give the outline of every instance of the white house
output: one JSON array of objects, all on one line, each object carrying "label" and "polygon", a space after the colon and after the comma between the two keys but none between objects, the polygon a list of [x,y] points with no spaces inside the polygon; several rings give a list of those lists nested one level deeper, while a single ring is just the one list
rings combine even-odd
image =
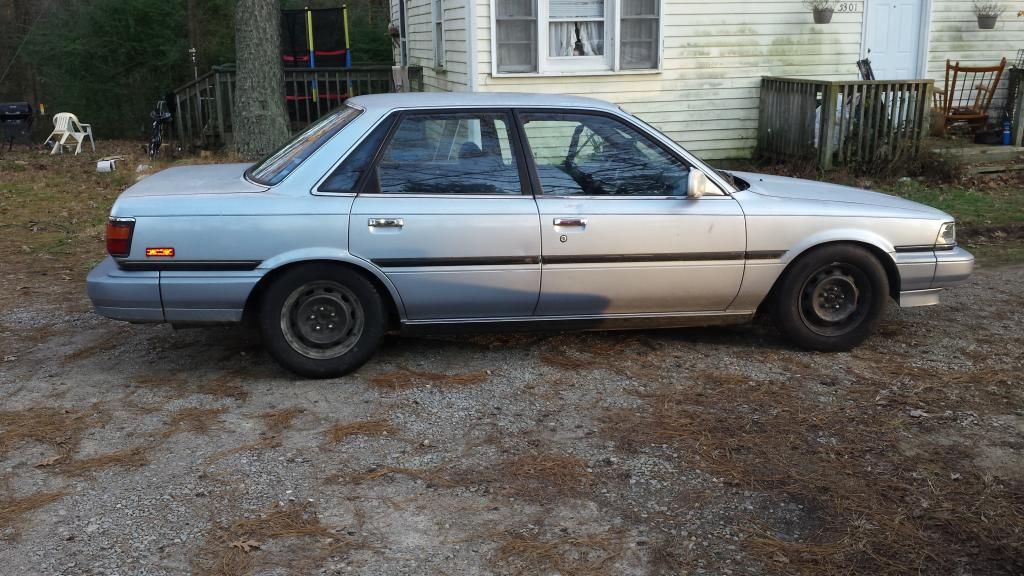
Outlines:
[{"label": "white house", "polygon": [[[394,56],[402,64],[422,67],[425,91],[526,91],[586,95],[614,102],[652,124],[706,160],[750,156],[756,143],[759,87],[761,76],[794,76],[837,80],[858,78],[856,60],[870,58],[877,79],[935,78],[937,88],[942,88],[946,58],[972,65],[995,65],[1003,56],[1013,63],[1024,44],[1024,18],[1016,18],[1016,8],[1007,11],[992,30],[979,30],[971,0],[873,0],[838,3],[830,24],[814,24],[811,12],[798,0],[391,0],[392,18],[404,33]],[[1001,110],[1001,93],[991,108]]]}]

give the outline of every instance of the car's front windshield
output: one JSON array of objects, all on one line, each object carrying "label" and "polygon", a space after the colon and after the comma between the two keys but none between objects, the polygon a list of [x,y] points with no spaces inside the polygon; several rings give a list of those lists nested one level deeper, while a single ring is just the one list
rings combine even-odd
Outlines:
[{"label": "car's front windshield", "polygon": [[275,185],[285,178],[308,157],[361,113],[361,109],[347,105],[324,117],[269,156],[249,169],[246,174],[249,179],[260,184],[271,186]]}]

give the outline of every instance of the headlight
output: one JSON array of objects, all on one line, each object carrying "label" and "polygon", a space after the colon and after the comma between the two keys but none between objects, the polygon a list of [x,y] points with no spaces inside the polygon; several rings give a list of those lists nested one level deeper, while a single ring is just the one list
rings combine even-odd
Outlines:
[{"label": "headlight", "polygon": [[956,246],[956,231],[955,222],[947,222],[942,224],[935,242],[936,246]]}]

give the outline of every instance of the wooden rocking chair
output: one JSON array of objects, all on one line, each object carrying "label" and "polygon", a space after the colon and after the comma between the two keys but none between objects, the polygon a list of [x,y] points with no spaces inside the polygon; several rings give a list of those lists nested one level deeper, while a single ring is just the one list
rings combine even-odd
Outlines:
[{"label": "wooden rocking chair", "polygon": [[933,92],[933,106],[943,117],[942,133],[953,124],[965,124],[975,131],[983,130],[988,120],[988,110],[1006,64],[1005,56],[997,66],[975,67],[961,66],[959,62],[954,65],[947,59],[944,89]]}]

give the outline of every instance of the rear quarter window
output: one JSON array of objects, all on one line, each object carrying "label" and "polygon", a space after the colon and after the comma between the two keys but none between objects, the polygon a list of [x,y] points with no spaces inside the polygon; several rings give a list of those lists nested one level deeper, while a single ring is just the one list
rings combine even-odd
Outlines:
[{"label": "rear quarter window", "polygon": [[282,181],[318,149],[362,113],[360,109],[347,105],[318,121],[266,158],[247,170],[246,175],[251,181],[272,187]]}]

